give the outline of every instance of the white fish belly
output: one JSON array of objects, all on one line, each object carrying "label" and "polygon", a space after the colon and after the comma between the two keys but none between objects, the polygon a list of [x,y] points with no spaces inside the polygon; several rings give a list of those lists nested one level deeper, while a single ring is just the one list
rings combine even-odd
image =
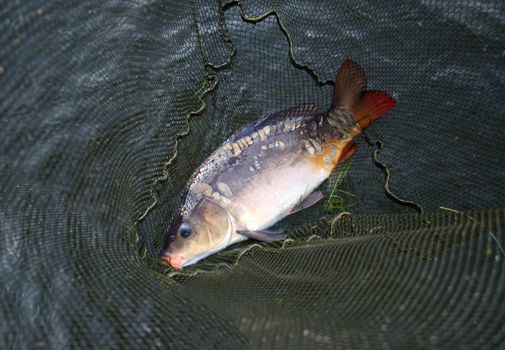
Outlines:
[{"label": "white fish belly", "polygon": [[330,174],[329,170],[317,167],[311,162],[305,159],[301,159],[296,165],[289,165],[290,161],[283,162],[276,167],[270,168],[260,175],[262,176],[255,177],[243,188],[234,200],[234,208],[233,213],[238,226],[252,231],[266,229],[288,215],[292,208],[303,201],[303,199],[316,189]]}]

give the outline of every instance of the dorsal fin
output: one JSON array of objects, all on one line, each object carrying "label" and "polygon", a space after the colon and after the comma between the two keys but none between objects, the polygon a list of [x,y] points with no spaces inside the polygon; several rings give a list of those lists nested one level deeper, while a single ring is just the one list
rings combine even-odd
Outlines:
[{"label": "dorsal fin", "polygon": [[309,103],[305,103],[295,107],[289,108],[289,109],[274,113],[255,123],[250,123],[245,125],[240,128],[225,141],[225,143],[232,143],[244,137],[252,134],[255,130],[259,130],[265,126],[275,124],[280,121],[288,119],[297,116],[301,117],[305,116],[318,115],[324,112],[313,104]]},{"label": "dorsal fin", "polygon": [[352,109],[353,106],[360,100],[361,94],[366,88],[367,83],[365,73],[362,67],[358,63],[351,59],[347,59],[342,64],[337,74],[335,82],[332,105],[332,109],[341,105],[345,105]]},{"label": "dorsal fin", "polygon": [[249,135],[254,131],[255,127],[255,123],[250,123],[241,127],[225,141],[225,145],[227,143],[231,143],[236,141],[247,135]]},{"label": "dorsal fin", "polygon": [[260,129],[265,126],[277,123],[277,122],[295,117],[300,117],[318,115],[324,112],[313,104],[309,103],[305,103],[279,112],[274,113],[268,116],[257,124],[255,126],[256,129]]}]

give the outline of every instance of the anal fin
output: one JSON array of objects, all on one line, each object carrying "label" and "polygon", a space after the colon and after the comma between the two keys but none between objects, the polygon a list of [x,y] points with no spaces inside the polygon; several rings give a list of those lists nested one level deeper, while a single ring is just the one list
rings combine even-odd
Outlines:
[{"label": "anal fin", "polygon": [[247,237],[261,241],[270,243],[271,242],[285,239],[288,235],[281,233],[283,232],[277,232],[265,230],[261,231],[237,230],[236,232]]},{"label": "anal fin", "polygon": [[350,142],[343,149],[339,159],[339,164],[350,158],[356,151],[357,147],[355,142]]}]

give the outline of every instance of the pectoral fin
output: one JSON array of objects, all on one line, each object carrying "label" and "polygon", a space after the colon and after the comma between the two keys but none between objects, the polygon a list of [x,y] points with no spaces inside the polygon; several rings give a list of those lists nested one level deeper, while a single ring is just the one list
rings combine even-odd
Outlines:
[{"label": "pectoral fin", "polygon": [[301,203],[292,208],[289,214],[293,214],[310,207],[320,201],[323,197],[323,196],[322,192],[317,190],[318,191],[314,191],[307,196]]},{"label": "pectoral fin", "polygon": [[271,242],[284,239],[288,236],[287,235],[280,232],[269,231],[267,230],[259,231],[237,230],[236,232],[247,237],[258,240],[270,243]]}]

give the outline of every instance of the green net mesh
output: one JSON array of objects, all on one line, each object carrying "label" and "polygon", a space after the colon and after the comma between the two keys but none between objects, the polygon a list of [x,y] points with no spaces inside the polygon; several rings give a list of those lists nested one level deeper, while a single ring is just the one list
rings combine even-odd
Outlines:
[{"label": "green net mesh", "polygon": [[[501,1],[268,1],[64,1],[0,1],[0,348],[8,348],[264,348],[503,348],[505,343],[505,166],[504,86],[505,6]],[[358,140],[358,152],[321,187],[328,200],[281,223],[290,239],[270,244],[251,242],[228,249],[178,273],[159,264],[159,253],[167,227],[186,191],[185,184],[197,166],[238,127],[272,112],[310,101],[324,109],[329,106],[334,74],[347,56],[356,59],[367,71],[370,88],[388,91],[398,102],[396,108]]]}]

